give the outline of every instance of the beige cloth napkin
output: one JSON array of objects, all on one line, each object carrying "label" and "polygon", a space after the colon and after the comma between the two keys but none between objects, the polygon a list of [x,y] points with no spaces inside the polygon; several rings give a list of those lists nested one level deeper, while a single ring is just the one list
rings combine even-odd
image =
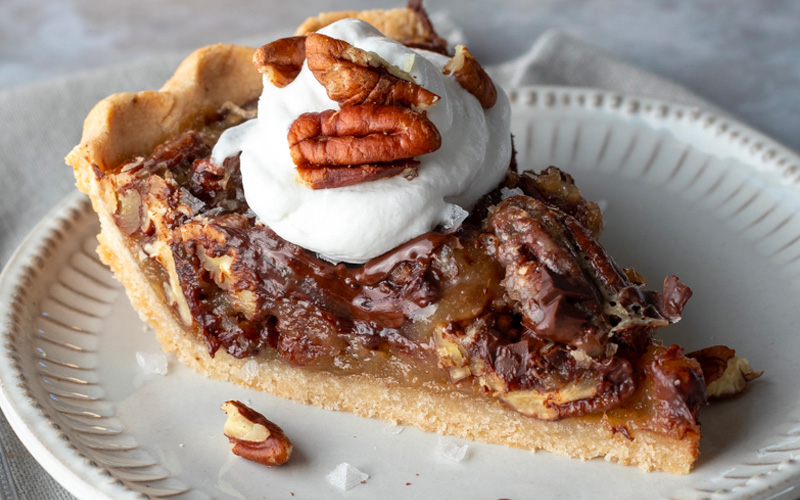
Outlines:
[{"label": "beige cloth napkin", "polygon": [[[10,90],[0,93],[0,173],[0,263],[4,265],[28,232],[59,201],[75,188],[71,170],[63,162],[64,155],[79,141],[83,118],[95,103],[110,93],[158,88],[170,75],[183,56],[173,55],[150,61],[105,69]],[[556,32],[548,32],[541,36],[528,53],[518,59],[490,69],[496,81],[506,88],[523,85],[562,85],[598,88],[652,97],[714,109],[711,105],[681,86],[626,63],[589,44]],[[74,498],[48,475],[25,449],[4,419],[0,415],[0,497],[8,499],[55,499]]]}]

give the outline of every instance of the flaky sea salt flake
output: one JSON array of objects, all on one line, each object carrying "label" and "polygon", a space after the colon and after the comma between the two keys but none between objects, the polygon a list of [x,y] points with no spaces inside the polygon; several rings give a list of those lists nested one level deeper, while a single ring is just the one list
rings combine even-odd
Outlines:
[{"label": "flaky sea salt flake", "polygon": [[439,436],[437,448],[436,448],[438,455],[445,459],[460,463],[465,457],[468,449],[468,445],[459,445],[453,442],[446,440]]},{"label": "flaky sea salt flake", "polygon": [[412,320],[417,321],[429,322],[429,318],[435,313],[438,307],[438,303],[431,303],[431,304],[412,312],[409,316]]},{"label": "flaky sea salt flake", "polygon": [[501,200],[504,200],[513,196],[518,196],[525,195],[521,188],[513,188],[501,187]]},{"label": "flaky sea salt flake", "polygon": [[334,486],[343,491],[348,490],[366,481],[370,476],[346,462],[343,462],[336,467],[333,471],[326,475],[326,479]]},{"label": "flaky sea salt flake", "polygon": [[166,353],[163,352],[149,353],[138,351],[135,353],[137,362],[142,371],[148,374],[166,375],[168,371],[168,362]]},{"label": "flaky sea salt flake", "polygon": [[447,209],[447,212],[441,225],[444,233],[452,232],[458,229],[464,221],[469,216],[469,212],[465,210],[457,204],[450,204]]},{"label": "flaky sea salt flake", "polygon": [[259,363],[255,360],[248,360],[243,366],[240,371],[240,376],[245,382],[249,382],[256,378],[259,372]]}]

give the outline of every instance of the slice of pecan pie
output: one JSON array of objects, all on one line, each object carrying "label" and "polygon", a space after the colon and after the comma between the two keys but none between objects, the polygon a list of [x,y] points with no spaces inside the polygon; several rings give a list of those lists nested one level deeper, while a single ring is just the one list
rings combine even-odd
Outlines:
[{"label": "slice of pecan pie", "polygon": [[[423,161],[446,143],[439,116],[447,89],[425,89],[408,70],[332,36],[311,33],[336,20],[356,16],[420,54],[444,53],[440,78],[453,80],[487,113],[501,114],[504,98],[467,50],[460,46],[452,56],[417,4],[406,9],[330,14],[307,20],[295,37],[271,43],[255,52],[247,47],[218,45],[202,48],[187,58],[160,91],[112,95],[98,104],[86,119],[82,140],[68,156],[80,189],[88,194],[101,223],[99,254],[125,286],[135,308],[154,328],[163,348],[200,373],[318,406],[478,440],[584,458],[600,457],[646,469],[686,474],[698,455],[698,409],[707,399],[701,364],[678,348],[654,340],[654,330],[678,320],[691,291],[674,276],[666,277],[662,292],[644,290],[642,276],[616,265],[597,241],[603,226],[600,209],[580,195],[570,176],[552,167],[539,174],[516,171],[509,140],[487,154],[505,162],[497,180],[471,204],[471,210],[432,227],[361,263],[331,262],[344,259],[291,242],[256,209],[272,191],[246,193],[253,160],[244,149],[218,157],[231,130],[254,130],[257,119],[268,127],[278,119],[257,110],[257,99],[268,86],[290,89],[306,63],[332,107],[295,116],[272,154],[290,159],[297,189],[327,193],[366,191],[379,183],[401,190],[428,180],[431,168]],[[742,359],[716,351],[699,357],[741,368],[736,376],[754,376]]]}]

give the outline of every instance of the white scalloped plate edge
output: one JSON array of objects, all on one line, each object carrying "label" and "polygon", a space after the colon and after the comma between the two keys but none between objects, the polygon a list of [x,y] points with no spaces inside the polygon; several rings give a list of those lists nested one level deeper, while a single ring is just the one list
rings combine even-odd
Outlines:
[{"label": "white scalloped plate edge", "polygon": [[120,483],[101,468],[92,465],[90,460],[69,444],[69,437],[61,432],[39,403],[29,392],[17,360],[18,354],[14,350],[13,337],[25,320],[14,309],[25,301],[34,283],[30,277],[33,267],[43,267],[47,261],[53,259],[51,252],[57,244],[65,239],[65,232],[84,219],[89,208],[88,198],[76,191],[63,200],[32,230],[9,260],[0,276],[0,299],[4,328],[3,342],[5,347],[4,359],[0,364],[0,407],[9,423],[27,449],[49,473],[78,498],[116,499],[141,498],[136,492],[120,487]]},{"label": "white scalloped plate edge", "polygon": [[[696,136],[690,138],[694,146],[703,147],[705,141],[725,140],[729,142],[732,154],[762,168],[774,169],[783,183],[800,187],[800,157],[797,153],[782,145],[760,132],[730,117],[721,116],[698,107],[676,104],[656,99],[596,89],[573,87],[549,86],[533,86],[514,89],[508,92],[511,103],[531,108],[546,108],[559,107],[602,111],[643,120],[647,124],[666,127],[682,123],[694,131],[700,131],[708,136],[700,139]],[[686,136],[680,138],[688,141]]]}]

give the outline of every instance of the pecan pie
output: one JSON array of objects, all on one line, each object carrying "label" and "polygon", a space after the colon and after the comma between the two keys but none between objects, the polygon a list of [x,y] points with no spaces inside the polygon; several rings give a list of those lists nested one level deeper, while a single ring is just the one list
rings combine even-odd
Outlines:
[{"label": "pecan pie", "polygon": [[[704,352],[695,359],[653,338],[655,329],[677,321],[692,292],[674,276],[665,278],[662,292],[645,290],[643,277],[614,263],[597,240],[603,228],[599,206],[583,198],[569,175],[552,167],[540,173],[516,172],[507,124],[485,156],[501,166],[487,182],[484,169],[462,186],[466,193],[482,182],[492,184],[469,202],[469,214],[452,202],[444,203],[429,227],[374,255],[342,258],[340,253],[298,244],[258,209],[288,188],[332,200],[385,187],[406,193],[457,165],[434,167],[424,161],[430,157],[449,158],[453,138],[442,126],[443,114],[461,112],[448,103],[452,92],[467,94],[473,118],[507,122],[507,100],[464,46],[452,52],[435,33],[418,3],[404,9],[329,14],[308,20],[294,36],[257,49],[227,45],[209,46],[190,55],[160,91],[110,95],[87,116],[81,143],[68,155],[80,189],[88,194],[101,222],[99,254],[125,286],[135,308],[154,328],[162,346],[198,372],[306,403],[478,440],[584,458],[600,457],[649,470],[687,473],[698,454],[698,409],[707,399],[704,369],[720,378],[728,365],[748,381],[757,375],[730,351]],[[220,155],[245,131],[256,141],[278,118],[262,108],[267,90],[289,94],[304,84],[330,107],[291,116],[272,155],[290,162],[289,184],[252,191],[254,155],[243,149]],[[322,34],[312,33],[349,16],[374,24],[410,62],[406,67],[332,35],[366,28],[354,24]],[[419,84],[416,53],[440,62],[435,77],[451,87]],[[379,232],[378,243],[395,236],[379,227],[361,227],[360,232]],[[418,218],[430,204],[423,199]]]}]

